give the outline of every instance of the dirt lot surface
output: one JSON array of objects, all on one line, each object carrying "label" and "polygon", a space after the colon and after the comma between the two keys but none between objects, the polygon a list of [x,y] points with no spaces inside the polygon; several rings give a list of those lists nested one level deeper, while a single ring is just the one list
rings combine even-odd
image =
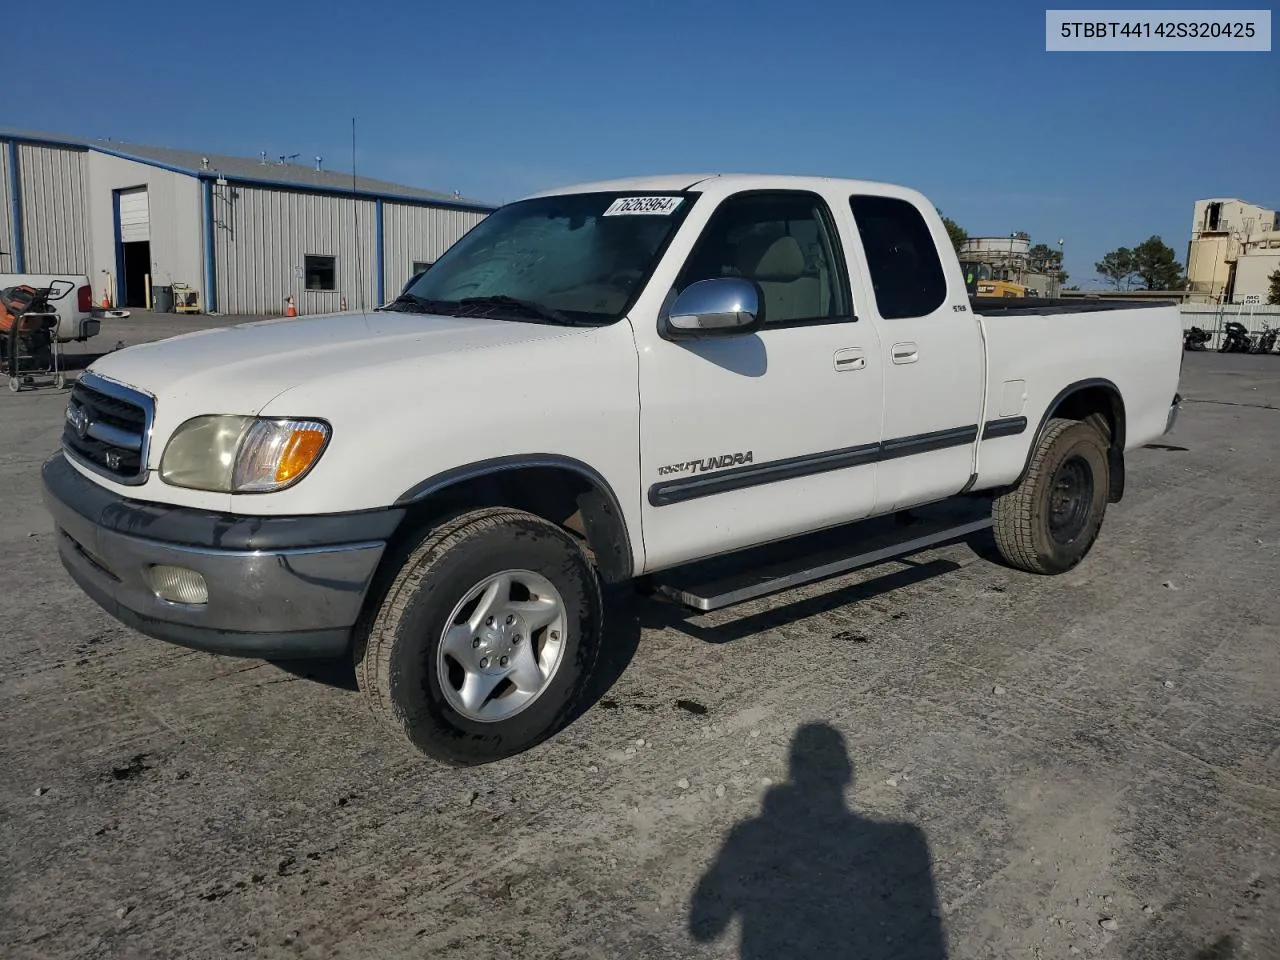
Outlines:
[{"label": "dirt lot surface", "polygon": [[[0,770],[0,956],[7,958],[152,957],[529,958],[1110,958],[1176,960],[1280,957],[1280,357],[1188,356],[1183,419],[1164,445],[1132,455],[1126,500],[1109,510],[1101,540],[1082,568],[1054,579],[1011,572],[963,544],[728,612],[688,618],[656,603],[620,598],[612,609],[611,689],[569,729],[531,754],[462,772],[430,765],[375,727],[344,665],[282,666],[194,653],[147,639],[115,623],[76,590],[61,568],[39,494],[39,464],[55,448],[65,397],[51,389],[0,396]],[[199,320],[136,320],[126,342],[199,325]],[[109,349],[124,326],[104,331],[95,349]]]}]

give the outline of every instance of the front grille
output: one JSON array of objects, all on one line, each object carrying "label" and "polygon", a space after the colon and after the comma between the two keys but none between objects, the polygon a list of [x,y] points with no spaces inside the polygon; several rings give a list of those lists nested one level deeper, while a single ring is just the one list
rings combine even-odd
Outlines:
[{"label": "front grille", "polygon": [[139,483],[145,480],[148,444],[154,413],[152,401],[145,395],[86,373],[73,387],[68,404],[62,437],[64,449],[76,459],[103,475],[122,483]]}]

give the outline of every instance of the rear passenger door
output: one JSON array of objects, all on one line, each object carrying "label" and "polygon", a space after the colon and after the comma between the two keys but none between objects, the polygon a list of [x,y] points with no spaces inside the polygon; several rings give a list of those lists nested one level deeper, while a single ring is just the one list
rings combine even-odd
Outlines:
[{"label": "rear passenger door", "polygon": [[966,486],[972,473],[984,391],[984,350],[976,318],[972,314],[963,284],[944,270],[938,250],[950,242],[937,217],[933,228],[912,199],[882,195],[852,195],[849,201],[861,250],[866,307],[876,313],[884,374],[883,445],[877,481],[876,512],[885,512],[952,496]]}]

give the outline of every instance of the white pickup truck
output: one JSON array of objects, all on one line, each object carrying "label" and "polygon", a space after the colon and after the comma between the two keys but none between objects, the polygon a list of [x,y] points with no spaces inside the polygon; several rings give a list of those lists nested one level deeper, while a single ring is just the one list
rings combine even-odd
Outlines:
[{"label": "white pickup truck", "polygon": [[1095,542],[1107,506],[1123,496],[1126,454],[1169,431],[1177,412],[1183,329],[1173,304],[971,299],[937,210],[917,191],[877,182],[800,177],[688,175],[611,181],[557,190],[505,205],[470,231],[394,302],[372,313],[273,320],[205,331],[121,350],[96,361],[72,390],[60,451],[43,466],[46,503],[58,526],[62,561],[85,592],[124,623],[162,640],[219,653],[276,659],[349,654],[373,711],[426,755],[454,765],[487,762],[524,750],[554,734],[580,709],[601,645],[608,643],[600,584],[638,580],[654,592],[706,611],[991,528],[1001,555],[1017,569],[1053,575],[1077,565]]}]

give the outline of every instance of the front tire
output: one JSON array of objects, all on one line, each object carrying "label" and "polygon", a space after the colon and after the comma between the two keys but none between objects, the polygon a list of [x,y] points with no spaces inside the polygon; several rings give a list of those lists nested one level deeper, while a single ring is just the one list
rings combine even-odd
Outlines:
[{"label": "front tire", "polygon": [[355,650],[357,683],[376,715],[425,755],[453,766],[489,763],[527,750],[560,731],[583,699],[600,651],[603,607],[598,579],[582,548],[566,531],[532,514],[503,507],[465,513],[427,531],[406,556],[370,621],[357,635]]},{"label": "front tire", "polygon": [[1040,574],[1058,574],[1074,568],[1086,556],[1096,539],[1105,515],[1110,480],[1107,443],[1096,427],[1089,423],[1054,417],[1048,422],[1033,454],[1026,474],[1015,488],[997,498],[993,506],[994,533],[997,547],[1004,560],[1017,569]]}]

